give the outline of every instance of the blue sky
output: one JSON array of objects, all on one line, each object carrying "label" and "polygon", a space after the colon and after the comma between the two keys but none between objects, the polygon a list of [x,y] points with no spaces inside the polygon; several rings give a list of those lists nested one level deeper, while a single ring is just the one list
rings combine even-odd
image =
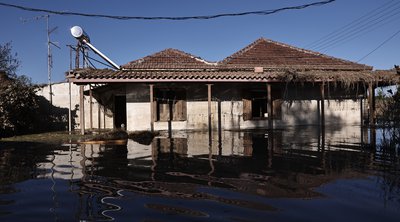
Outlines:
[{"label": "blue sky", "polygon": [[[117,64],[124,64],[128,62],[168,48],[176,48],[211,61],[219,61],[261,37],[270,39],[303,48],[311,43],[356,19],[391,0],[337,0],[331,4],[294,11],[286,11],[271,15],[263,16],[253,15],[238,17],[227,17],[208,20],[170,21],[118,20],[54,15],[50,15],[50,27],[59,27],[52,35],[53,42],[58,42],[61,49],[53,48],[54,62],[52,78],[54,83],[64,81],[64,74],[69,68],[69,50],[65,45],[77,43],[68,30],[75,25],[82,26],[90,36],[92,43]],[[37,0],[33,1],[21,0],[0,0],[0,2],[53,10],[100,14],[139,16],[180,16],[203,15],[272,9],[315,2],[320,0],[173,0],[117,0],[113,1],[105,0]],[[18,73],[31,77],[34,83],[47,83],[47,63],[46,26],[45,19],[23,23],[20,18],[27,19],[46,14],[45,13],[24,11],[0,6],[0,24],[2,28],[0,44],[12,41],[13,49],[22,63]],[[400,19],[400,15],[394,14],[393,18],[380,24],[377,28],[364,33],[354,39],[328,49],[323,53],[336,57],[353,61],[357,61],[400,29],[396,24]],[[391,69],[394,64],[400,64],[399,56],[400,35],[395,37],[360,63],[371,65],[376,69]],[[393,14],[400,10],[393,6]]]}]

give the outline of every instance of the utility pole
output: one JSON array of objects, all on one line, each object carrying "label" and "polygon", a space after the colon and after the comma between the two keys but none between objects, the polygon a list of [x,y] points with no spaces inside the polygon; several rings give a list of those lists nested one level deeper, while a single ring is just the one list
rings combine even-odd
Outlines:
[{"label": "utility pole", "polygon": [[47,15],[37,16],[30,19],[22,19],[20,20],[24,23],[28,23],[26,22],[42,19],[46,19],[46,23],[47,41],[47,67],[48,75],[49,95],[49,100],[51,105],[53,104],[52,97],[53,95],[52,88],[51,73],[53,64],[52,57],[51,46],[55,46],[59,49],[61,48],[54,42],[52,42],[50,37],[51,33],[55,31],[58,27],[55,27],[51,29],[49,27],[49,20],[50,16],[48,13]]}]

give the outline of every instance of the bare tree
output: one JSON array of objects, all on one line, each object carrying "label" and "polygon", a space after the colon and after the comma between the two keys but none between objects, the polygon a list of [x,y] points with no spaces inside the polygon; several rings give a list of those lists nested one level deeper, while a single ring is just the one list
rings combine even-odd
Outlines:
[{"label": "bare tree", "polygon": [[12,54],[12,49],[11,42],[9,42],[2,45],[0,43],[0,71],[5,71],[9,77],[14,78],[16,78],[16,72],[19,66],[20,66],[20,62],[17,58],[17,53]]}]

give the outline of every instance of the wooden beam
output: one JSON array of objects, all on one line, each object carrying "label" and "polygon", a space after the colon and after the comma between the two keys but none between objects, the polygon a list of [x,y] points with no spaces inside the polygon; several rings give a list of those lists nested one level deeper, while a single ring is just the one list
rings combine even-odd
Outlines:
[{"label": "wooden beam", "polygon": [[210,132],[212,131],[211,110],[211,106],[212,90],[212,84],[207,84],[208,88],[208,127]]},{"label": "wooden beam", "polygon": [[369,122],[372,127],[373,125],[374,127],[376,118],[375,103],[375,97],[373,84],[372,83],[368,85],[368,89],[369,107]]},{"label": "wooden beam", "polygon": [[101,103],[97,102],[98,108],[98,128],[100,131],[101,127],[101,109],[100,104]]},{"label": "wooden beam", "polygon": [[68,82],[69,90],[69,104],[68,119],[68,124],[69,134],[73,133],[72,132],[72,105],[71,90],[71,82]]},{"label": "wooden beam", "polygon": [[221,100],[218,99],[217,107],[218,115],[218,149],[222,151],[222,115]]},{"label": "wooden beam", "polygon": [[267,83],[267,105],[268,121],[268,125],[269,129],[273,129],[273,104],[272,97],[271,92],[272,94],[271,85],[270,83]]},{"label": "wooden beam", "polygon": [[151,132],[155,131],[154,130],[154,103],[153,105],[154,101],[154,85],[152,84],[148,85],[150,86],[150,116],[151,114],[150,119],[151,120],[150,123]]},{"label": "wooden beam", "polygon": [[209,148],[212,149],[212,122],[211,115],[212,115],[211,111],[211,107],[212,91],[212,84],[207,84],[207,89],[208,89],[207,93],[208,97],[208,129],[209,137],[208,135],[209,143]]},{"label": "wooden beam", "polygon": [[321,123],[320,121],[321,126],[325,126],[325,87],[323,83],[320,86],[321,102],[321,119],[320,117]]},{"label": "wooden beam", "polygon": [[90,114],[89,114],[90,116],[89,117],[90,129],[93,129],[93,109],[92,105],[93,101],[93,94],[91,85],[89,85],[89,110]]},{"label": "wooden beam", "polygon": [[80,85],[80,108],[79,106],[80,112],[80,122],[81,134],[84,135],[85,133],[85,121],[84,104],[84,86],[82,85]]}]

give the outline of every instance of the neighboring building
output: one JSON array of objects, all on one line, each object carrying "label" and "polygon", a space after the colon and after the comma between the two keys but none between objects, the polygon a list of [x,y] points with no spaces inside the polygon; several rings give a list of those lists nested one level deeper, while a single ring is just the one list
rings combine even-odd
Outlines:
[{"label": "neighboring building", "polygon": [[[365,122],[375,122],[373,89],[379,85],[398,82],[398,77],[394,71],[373,71],[372,67],[328,56],[315,52],[298,48],[281,43],[261,38],[239,51],[219,62],[212,63],[176,49],[167,49],[149,56],[133,61],[123,66],[124,70],[94,69],[77,69],[67,72],[67,79],[71,82],[82,85],[91,85],[93,97],[113,116],[113,127],[125,126],[129,131],[152,130],[234,130],[282,127],[301,125],[361,125]],[[86,115],[86,122],[95,117]]]},{"label": "neighboring building", "polygon": [[[68,111],[70,104],[69,95],[71,95],[71,109],[72,129],[80,129],[79,120],[80,116],[79,107],[79,86],[65,82],[59,83],[52,83],[52,102],[54,107],[62,108],[66,111],[61,115],[68,117]],[[88,109],[85,110],[85,116],[90,116],[90,113],[92,113],[92,122],[89,118],[85,123],[85,128],[88,129],[92,128],[99,129],[109,129],[114,127],[113,125],[112,112],[99,105],[97,101],[93,99],[92,102],[92,110]],[[50,101],[49,85],[42,85],[36,94],[39,96],[43,96],[47,101]],[[84,98],[84,107],[90,107],[90,96],[86,95]],[[89,85],[86,85],[84,90],[89,91]],[[68,87],[71,86],[71,89]]]}]

